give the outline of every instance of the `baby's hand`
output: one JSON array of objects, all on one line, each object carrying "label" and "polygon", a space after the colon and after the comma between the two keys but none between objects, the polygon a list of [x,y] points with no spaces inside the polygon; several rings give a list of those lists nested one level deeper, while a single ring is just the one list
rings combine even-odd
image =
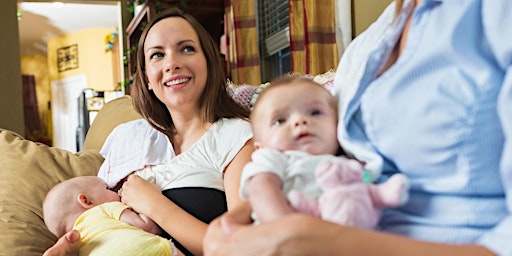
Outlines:
[{"label": "baby's hand", "polygon": [[144,230],[150,233],[154,234],[159,235],[162,233],[162,229],[151,219],[147,216],[145,214],[139,213],[140,218],[143,220],[147,223],[146,228],[144,228]]},{"label": "baby's hand", "polygon": [[130,208],[126,208],[122,213],[120,217],[120,220],[125,222],[131,225],[142,229],[147,232],[158,235],[162,232],[158,225],[151,219],[147,216],[143,214],[139,213],[135,211]]}]

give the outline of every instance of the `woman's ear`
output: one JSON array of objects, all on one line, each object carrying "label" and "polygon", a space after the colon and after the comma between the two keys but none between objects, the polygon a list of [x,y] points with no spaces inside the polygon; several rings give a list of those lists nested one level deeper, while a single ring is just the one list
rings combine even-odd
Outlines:
[{"label": "woman's ear", "polygon": [[88,198],[86,194],[81,193],[77,195],[77,202],[84,208],[89,209],[95,206]]},{"label": "woman's ear", "polygon": [[150,82],[149,84],[149,80],[145,72],[143,71],[144,82],[147,86],[148,90],[153,90],[153,87],[152,89]]}]

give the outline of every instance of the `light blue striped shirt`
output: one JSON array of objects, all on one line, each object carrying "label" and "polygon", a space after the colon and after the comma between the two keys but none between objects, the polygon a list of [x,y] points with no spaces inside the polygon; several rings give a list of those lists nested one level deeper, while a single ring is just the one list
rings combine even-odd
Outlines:
[{"label": "light blue striped shirt", "polygon": [[[406,174],[411,181],[410,200],[403,207],[386,210],[381,218],[380,229],[424,240],[454,243],[475,243],[483,245],[500,255],[512,255],[512,0],[425,0],[423,4],[414,8],[410,1],[405,1],[401,14],[394,20],[394,3],[390,5],[376,22],[350,44],[338,66],[334,84],[340,99],[339,141],[347,150],[368,163],[368,169],[385,174],[400,172]],[[408,15],[413,16],[405,48],[396,63],[380,76],[378,74],[400,36]]]}]

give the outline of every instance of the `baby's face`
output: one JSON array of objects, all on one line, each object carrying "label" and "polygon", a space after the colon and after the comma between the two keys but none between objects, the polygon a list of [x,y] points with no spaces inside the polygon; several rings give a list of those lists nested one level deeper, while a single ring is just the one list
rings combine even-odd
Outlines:
[{"label": "baby's face", "polygon": [[335,154],[339,146],[337,139],[337,119],[336,112],[332,105],[332,96],[329,92],[318,86],[305,81],[293,81],[294,84],[279,86],[270,89],[259,101],[253,111],[251,122],[253,127],[256,148],[264,147],[273,148],[281,151],[292,150],[304,151],[314,155],[321,154]]},{"label": "baby's face", "polygon": [[92,200],[95,205],[98,205],[103,203],[116,201],[120,201],[120,199],[119,195],[115,192],[109,189],[107,185],[101,178],[97,177],[90,177],[92,178],[87,181],[88,183],[88,195],[90,199],[91,200]]}]

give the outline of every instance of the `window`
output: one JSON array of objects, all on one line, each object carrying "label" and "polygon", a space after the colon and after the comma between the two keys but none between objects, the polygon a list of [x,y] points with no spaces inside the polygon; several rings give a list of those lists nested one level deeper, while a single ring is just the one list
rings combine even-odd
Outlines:
[{"label": "window", "polygon": [[290,41],[289,32],[289,9],[288,0],[255,0],[257,8],[257,23],[261,65],[262,81],[268,81],[287,73],[291,71]]}]

